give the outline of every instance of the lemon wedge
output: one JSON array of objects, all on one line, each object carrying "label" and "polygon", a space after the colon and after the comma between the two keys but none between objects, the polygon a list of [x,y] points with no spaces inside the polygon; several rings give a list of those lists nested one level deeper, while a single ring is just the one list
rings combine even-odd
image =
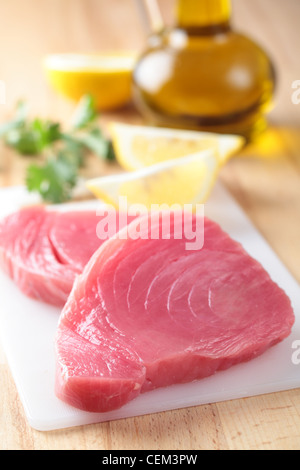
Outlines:
[{"label": "lemon wedge", "polygon": [[146,167],[165,161],[182,157],[196,153],[206,149],[212,148],[218,154],[219,162],[223,164],[243,147],[245,141],[242,137],[234,135],[223,135],[193,131],[180,130],[132,125],[113,122],[109,124],[109,129],[118,162],[125,169],[129,171],[137,170]]},{"label": "lemon wedge", "polygon": [[105,111],[119,108],[127,104],[131,99],[131,85],[132,73],[136,59],[134,53],[121,53],[117,54],[94,55],[90,54],[56,54],[47,56],[44,61],[44,66],[49,82],[55,90],[71,100],[79,101],[83,95],[89,94],[93,95],[98,110]]},{"label": "lemon wedge", "polygon": [[[217,156],[214,151],[211,149],[177,159],[170,160],[135,171],[129,172],[125,172],[120,174],[98,178],[87,182],[87,187],[96,197],[120,210],[124,210],[136,204],[143,206],[147,212],[152,209],[153,205],[166,205],[170,206],[177,205],[181,207],[185,205],[191,205],[192,209],[196,204],[202,204],[208,199],[218,174],[219,164]],[[126,208],[121,205],[125,201]]]}]

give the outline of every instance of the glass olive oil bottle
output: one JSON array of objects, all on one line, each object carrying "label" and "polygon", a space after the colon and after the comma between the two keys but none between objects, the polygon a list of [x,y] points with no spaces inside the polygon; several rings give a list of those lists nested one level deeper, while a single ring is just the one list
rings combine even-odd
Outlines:
[{"label": "glass olive oil bottle", "polygon": [[231,2],[227,0],[177,0],[176,24],[174,28],[150,36],[147,50],[141,55],[134,72],[134,96],[137,107],[152,123],[159,126],[196,129],[214,132],[240,134],[250,140],[266,128],[266,114],[271,105],[275,86],[275,73],[274,68],[267,54],[249,38],[233,30],[231,26]]}]

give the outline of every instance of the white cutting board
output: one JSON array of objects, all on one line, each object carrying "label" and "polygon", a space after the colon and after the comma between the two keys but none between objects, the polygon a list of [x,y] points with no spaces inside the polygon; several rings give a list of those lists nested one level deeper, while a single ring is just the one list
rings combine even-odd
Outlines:
[{"label": "white cutting board", "polygon": [[[262,356],[248,363],[239,365],[198,382],[158,390],[142,395],[118,411],[102,414],[93,414],[82,412],[64,404],[55,397],[54,390],[55,363],[54,358],[54,338],[60,310],[26,298],[5,275],[0,272],[0,328],[2,344],[30,425],[36,430],[47,431],[142,415],[203,404],[212,403],[291,389],[300,388],[300,366],[292,361],[293,355],[300,358],[293,346],[300,341],[300,291],[299,286],[262,237],[256,230],[234,200],[222,186],[218,184],[205,210],[205,214],[220,224],[233,238],[242,243],[248,253],[261,262],[271,276],[286,292],[292,301],[297,319],[291,336],[282,343],[272,348]],[[29,196],[23,188],[0,189],[0,217],[18,209],[21,205],[36,202],[35,197]]]}]

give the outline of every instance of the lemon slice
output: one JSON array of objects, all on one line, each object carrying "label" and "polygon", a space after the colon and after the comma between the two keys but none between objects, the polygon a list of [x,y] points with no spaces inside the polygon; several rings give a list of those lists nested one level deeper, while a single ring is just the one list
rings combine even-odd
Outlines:
[{"label": "lemon slice", "polygon": [[89,54],[58,54],[47,56],[44,61],[44,67],[49,81],[55,90],[71,100],[79,101],[83,95],[89,94],[93,95],[98,110],[110,110],[122,107],[130,101],[131,97],[131,85],[132,73],[135,63],[135,55],[132,53],[122,53],[118,54],[95,55]]},{"label": "lemon slice", "polygon": [[153,165],[166,160],[174,159],[193,154],[206,149],[211,148],[217,153],[221,164],[223,164],[243,147],[245,141],[242,137],[233,135],[223,135],[193,131],[178,130],[163,128],[131,125],[113,122],[109,126],[109,128],[115,151],[117,160],[122,167],[129,171],[135,170]]},{"label": "lemon slice", "polygon": [[[211,149],[181,158],[164,162],[132,172],[126,172],[121,174],[98,178],[87,182],[87,187],[96,197],[118,209],[124,210],[135,204],[142,205],[147,212],[152,209],[153,205],[166,205],[170,206],[177,205],[181,207],[185,205],[192,205],[192,209],[197,204],[201,204],[205,202],[209,196],[218,174],[219,163],[216,153]],[[122,207],[122,202],[125,202],[126,207]]]}]

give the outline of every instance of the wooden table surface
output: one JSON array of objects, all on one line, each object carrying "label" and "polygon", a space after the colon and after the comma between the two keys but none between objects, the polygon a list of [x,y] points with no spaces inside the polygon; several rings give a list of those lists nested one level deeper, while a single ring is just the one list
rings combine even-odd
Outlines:
[{"label": "wooden table surface", "polygon": [[[42,433],[32,430],[27,423],[4,353],[0,350],[0,450],[76,450],[195,450],[300,449],[300,391],[296,390],[229,402],[214,404],[107,423],[47,433]],[[272,56],[279,72],[279,80],[275,107],[270,116],[270,129],[264,137],[226,165],[220,176],[254,223],[296,279],[300,281],[300,106],[292,103],[292,82],[300,79],[299,56],[299,30],[300,0],[235,0],[234,5],[234,21],[236,26],[261,42]],[[0,120],[9,116],[16,101],[21,98],[28,99],[33,114],[67,121],[74,106],[56,95],[48,86],[41,70],[41,59],[46,53],[71,51],[80,52],[116,49],[139,49],[146,39],[146,34],[141,25],[132,0],[20,0],[0,2],[1,33],[0,50],[0,80],[5,80],[7,95],[6,105],[0,105]],[[1,146],[0,161],[0,186],[23,183],[27,162]],[[113,118],[126,122],[136,122],[140,120],[131,106],[121,112],[102,116],[103,124]],[[172,0],[160,0],[166,22],[170,21],[172,13]],[[99,174],[103,169],[92,165],[88,171],[93,175]]]}]

